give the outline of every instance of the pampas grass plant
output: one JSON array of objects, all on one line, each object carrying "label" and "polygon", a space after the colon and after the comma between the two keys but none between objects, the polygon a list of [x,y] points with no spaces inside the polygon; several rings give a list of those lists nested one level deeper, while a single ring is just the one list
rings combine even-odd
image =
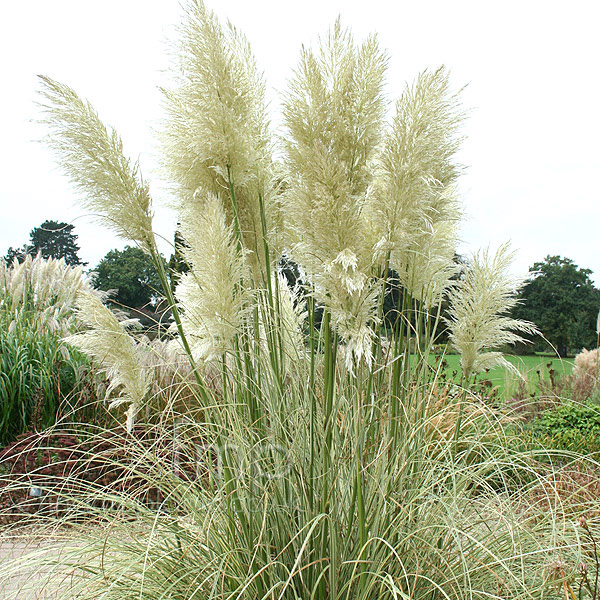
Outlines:
[{"label": "pampas grass plant", "polygon": [[10,265],[0,260],[0,322],[3,328],[10,332],[24,328],[38,333],[49,332],[64,335],[71,331],[75,324],[74,313],[75,298],[80,291],[89,287],[83,275],[82,268],[69,266],[61,259],[44,259],[40,256],[33,258],[28,254],[21,263],[16,260]]},{"label": "pampas grass plant", "polygon": [[10,265],[0,259],[0,446],[9,443],[18,435],[35,427],[47,427],[53,425],[57,417],[69,403],[64,401],[71,393],[75,394],[81,379],[79,370],[87,364],[87,359],[78,351],[62,342],[63,337],[73,332],[78,325],[75,313],[75,300],[80,292],[89,289],[81,268],[67,265],[64,260],[36,258],[27,255],[21,263],[16,260]]},{"label": "pampas grass plant", "polygon": [[[455,187],[460,168],[455,159],[463,110],[445,69],[423,72],[397,102],[395,116],[388,122],[384,83],[388,60],[374,36],[359,44],[338,21],[315,49],[305,49],[284,98],[282,138],[270,134],[262,80],[245,38],[232,26],[223,27],[200,0],[189,0],[180,32],[178,82],[165,94],[168,116],[162,135],[165,171],[173,178],[189,270],[173,294],[162,271],[165,293],[175,320],[170,349],[188,360],[195,409],[177,415],[175,430],[158,426],[156,439],[173,442],[173,461],[166,460],[161,444],[148,448],[132,430],[127,442],[130,471],[159,493],[151,504],[140,494],[93,485],[83,490],[68,486],[67,498],[105,530],[73,525],[73,539],[57,561],[46,551],[31,558],[49,569],[47,586],[58,585],[59,598],[150,599],[380,599],[549,598],[569,585],[578,550],[577,536],[550,485],[544,488],[548,502],[541,511],[527,505],[530,493],[541,481],[534,456],[513,449],[504,427],[506,417],[456,387],[444,388],[426,359],[438,334],[442,299],[450,292],[452,343],[462,352],[464,377],[501,358],[494,348],[532,330],[532,325],[506,318],[515,288],[506,274],[511,256],[504,247],[495,257],[479,253],[458,284],[452,284],[457,224],[460,214]],[[86,195],[85,202],[123,236],[136,242],[159,262],[151,222],[149,185],[123,153],[118,136],[102,124],[93,109],[66,86],[44,78],[45,115],[61,165]],[[116,392],[136,414],[154,388],[136,340],[95,301],[89,311],[82,296],[79,312],[90,329],[71,341],[103,360]],[[397,321],[384,332],[383,307],[390,267],[403,283]],[[306,282],[302,298],[277,271],[282,250],[301,266]],[[75,523],[66,516],[56,524]]]},{"label": "pampas grass plant", "polygon": [[488,250],[475,254],[462,279],[455,283],[450,294],[450,308],[447,320],[450,331],[450,341],[455,350],[461,355],[461,365],[465,379],[469,380],[471,375],[500,364],[510,369],[515,369],[499,352],[489,351],[502,345],[526,342],[521,334],[540,334],[535,325],[527,321],[512,319],[507,315],[516,303],[515,293],[522,281],[509,277],[509,270],[513,255],[510,251],[508,245],[504,245],[492,256]]}]

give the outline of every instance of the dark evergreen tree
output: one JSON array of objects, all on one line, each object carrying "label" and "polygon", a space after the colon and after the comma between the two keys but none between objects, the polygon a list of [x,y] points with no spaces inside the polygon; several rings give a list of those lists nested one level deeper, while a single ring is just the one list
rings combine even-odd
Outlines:
[{"label": "dark evergreen tree", "polygon": [[23,260],[28,253],[28,248],[26,244],[20,248],[9,247],[6,256],[4,257],[5,261],[9,264],[13,263],[16,258],[19,263]]},{"label": "dark evergreen tree", "polygon": [[73,233],[74,226],[64,222],[59,222],[51,220],[46,220],[39,227],[35,227],[30,233],[30,242],[26,252],[34,256],[40,253],[43,258],[63,258],[67,264],[74,266],[83,264],[78,255],[79,247],[77,244],[77,235]]}]

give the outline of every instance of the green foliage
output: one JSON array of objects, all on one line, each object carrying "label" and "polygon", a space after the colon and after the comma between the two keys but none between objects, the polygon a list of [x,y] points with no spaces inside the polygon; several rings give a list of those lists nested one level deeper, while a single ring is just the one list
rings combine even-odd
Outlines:
[{"label": "green foliage", "polygon": [[57,334],[53,333],[21,332],[21,336],[2,329],[0,331],[0,448],[12,441],[20,434],[33,428],[44,429],[54,425],[66,398],[77,391],[79,383],[78,367],[87,364],[87,358],[77,350],[66,348]]},{"label": "green foliage", "polygon": [[[115,249],[108,252],[95,268],[92,280],[94,287],[103,291],[116,290],[115,295],[111,299],[126,307],[137,308],[153,304],[160,295],[161,283],[154,264],[151,258],[138,247],[127,246],[122,250]],[[161,257],[165,266],[167,265]]]},{"label": "green foliage", "polygon": [[541,262],[536,262],[530,269],[533,278],[521,289],[519,296],[521,303],[514,308],[513,315],[517,318],[524,319],[534,322],[545,336],[556,348],[563,357],[584,347],[596,347],[596,320],[600,303],[600,291],[594,286],[590,277],[592,270],[580,268],[570,259],[557,256],[548,256]]},{"label": "green foliage", "polygon": [[13,248],[12,246],[8,248],[7,253],[4,258],[5,262],[8,264],[12,264],[16,258],[17,262],[21,262],[27,254],[28,248],[26,244],[20,248]]},{"label": "green foliage", "polygon": [[579,403],[571,401],[566,401],[554,408],[545,410],[540,417],[532,423],[531,428],[534,438],[545,448],[587,453],[600,452],[600,407],[593,402]]},{"label": "green foliage", "polygon": [[0,262],[0,445],[6,444],[19,434],[33,427],[42,428],[53,425],[62,405],[66,409],[65,401],[78,387],[80,382],[79,367],[87,365],[87,358],[80,352],[65,345],[63,336],[72,332],[75,326],[73,303],[77,294],[86,287],[81,268],[66,265],[64,260],[33,258],[28,254],[22,262],[8,267]]}]

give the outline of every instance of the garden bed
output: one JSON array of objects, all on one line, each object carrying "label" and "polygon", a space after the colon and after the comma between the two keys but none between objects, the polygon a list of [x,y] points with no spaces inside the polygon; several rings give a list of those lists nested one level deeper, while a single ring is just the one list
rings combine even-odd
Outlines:
[{"label": "garden bed", "polygon": [[78,510],[72,501],[73,497],[87,498],[87,506],[94,506],[94,492],[101,489],[105,498],[107,491],[134,496],[143,502],[152,503],[159,501],[158,493],[144,477],[144,472],[136,467],[136,458],[141,450],[152,447],[159,457],[172,462],[172,440],[156,437],[152,431],[137,428],[134,432],[137,443],[131,444],[132,438],[120,430],[106,430],[93,434],[84,434],[53,430],[41,433],[27,433],[20,436],[0,452],[0,524],[16,523],[30,515],[58,518],[67,513],[71,515]]}]

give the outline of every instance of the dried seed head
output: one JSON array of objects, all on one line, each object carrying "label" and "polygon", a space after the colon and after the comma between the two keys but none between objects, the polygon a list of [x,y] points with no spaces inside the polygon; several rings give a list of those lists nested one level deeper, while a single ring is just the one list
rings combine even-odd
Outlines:
[{"label": "dried seed head", "polygon": [[547,565],[548,578],[550,582],[558,582],[563,581],[565,577],[565,573],[569,566],[560,558],[556,558]]}]

